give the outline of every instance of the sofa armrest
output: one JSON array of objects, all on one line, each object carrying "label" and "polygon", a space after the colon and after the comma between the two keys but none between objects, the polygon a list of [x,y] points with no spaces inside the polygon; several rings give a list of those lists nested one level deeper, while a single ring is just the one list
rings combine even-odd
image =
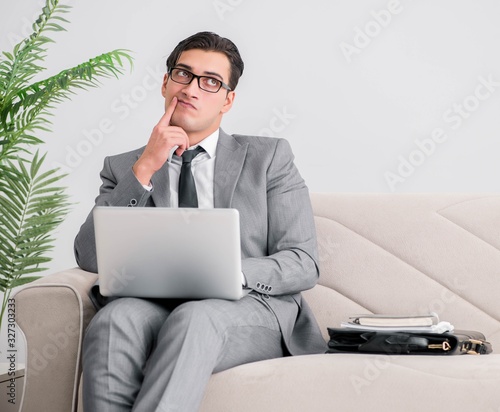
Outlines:
[{"label": "sofa armrest", "polygon": [[97,278],[96,274],[75,268],[46,276],[24,287],[15,294],[16,321],[26,338],[26,359],[25,386],[22,404],[22,412],[41,411],[62,412],[75,411],[78,385],[81,373],[81,348],[84,331],[96,311],[88,295],[91,287]]}]

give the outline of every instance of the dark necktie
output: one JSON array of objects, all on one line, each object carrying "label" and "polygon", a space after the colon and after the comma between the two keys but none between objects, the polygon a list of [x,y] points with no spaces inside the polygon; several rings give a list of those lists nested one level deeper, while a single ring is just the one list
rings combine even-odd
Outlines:
[{"label": "dark necktie", "polygon": [[179,178],[179,190],[178,194],[179,202],[179,207],[198,207],[198,201],[195,183],[191,168],[191,161],[199,154],[205,150],[199,145],[195,150],[187,150],[182,153],[182,165]]}]

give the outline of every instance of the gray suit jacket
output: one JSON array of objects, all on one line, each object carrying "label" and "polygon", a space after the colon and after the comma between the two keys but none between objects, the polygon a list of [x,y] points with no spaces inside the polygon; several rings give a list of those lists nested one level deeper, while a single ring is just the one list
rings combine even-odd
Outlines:
[{"label": "gray suit jacket", "polygon": [[[219,208],[237,208],[240,214],[240,222],[242,257],[242,268],[248,287],[269,297],[268,302],[279,322],[286,347],[291,354],[320,353],[326,351],[326,344],[310,309],[299,292],[312,288],[317,282],[319,274],[315,228],[308,190],[293,162],[293,154],[287,141],[282,139],[239,135],[230,136],[221,130],[216,151],[214,186],[214,207]],[[170,207],[169,178],[166,165],[152,177],[153,192],[146,191],[134,176],[132,167],[145,148],[106,158],[101,174],[102,184],[95,205],[104,206],[143,206]],[[75,254],[78,265],[84,270],[97,272],[93,218],[91,212],[75,238]],[[295,305],[299,305],[299,315],[295,317]]]}]

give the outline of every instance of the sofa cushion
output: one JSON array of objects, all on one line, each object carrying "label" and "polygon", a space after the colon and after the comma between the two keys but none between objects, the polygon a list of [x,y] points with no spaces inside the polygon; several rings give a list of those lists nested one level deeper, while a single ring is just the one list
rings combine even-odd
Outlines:
[{"label": "sofa cushion", "polygon": [[475,356],[471,355],[447,356],[397,356],[350,354],[328,354],[276,359],[244,365],[213,375],[211,379],[200,412],[230,412],[321,411],[365,411],[376,412],[399,411],[413,412],[432,411],[460,411],[473,410],[487,412],[497,412],[500,405],[500,393],[498,389],[500,381],[500,355]]},{"label": "sofa cushion", "polygon": [[304,294],[315,314],[326,339],[326,326],[337,326],[350,315],[360,313],[375,313],[420,314],[432,311],[437,312],[442,320],[450,321],[458,329],[468,329],[482,331],[496,348],[500,348],[500,300],[497,295],[500,287],[500,195],[484,194],[329,194],[313,193],[311,197],[317,226],[321,276],[318,286]]}]

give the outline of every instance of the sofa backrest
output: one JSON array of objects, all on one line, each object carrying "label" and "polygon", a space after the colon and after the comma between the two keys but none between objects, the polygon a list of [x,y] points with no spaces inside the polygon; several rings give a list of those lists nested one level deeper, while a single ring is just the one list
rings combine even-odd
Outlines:
[{"label": "sofa backrest", "polygon": [[405,315],[437,312],[441,320],[449,321],[458,329],[476,330],[484,333],[495,349],[500,350],[500,194],[350,194],[312,193],[311,198],[316,222],[321,276],[318,285],[303,294],[314,312],[326,339],[328,326],[337,327],[350,315],[364,313],[399,314]]}]

